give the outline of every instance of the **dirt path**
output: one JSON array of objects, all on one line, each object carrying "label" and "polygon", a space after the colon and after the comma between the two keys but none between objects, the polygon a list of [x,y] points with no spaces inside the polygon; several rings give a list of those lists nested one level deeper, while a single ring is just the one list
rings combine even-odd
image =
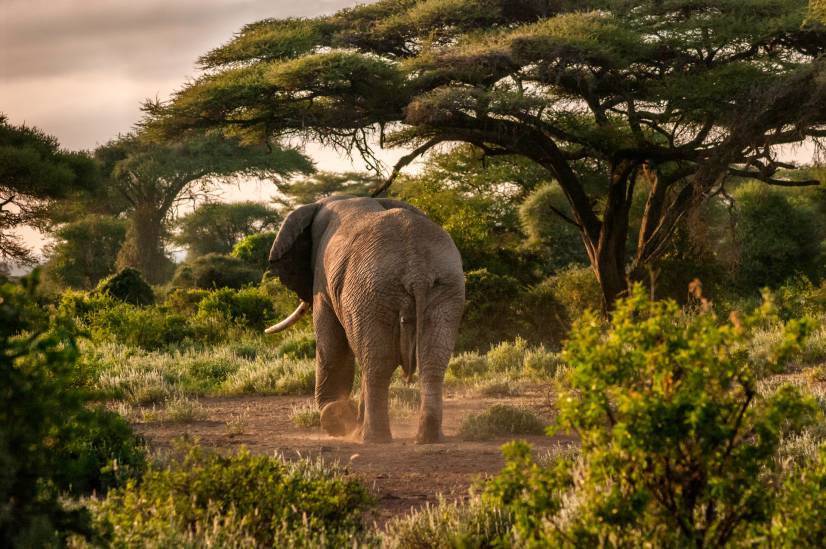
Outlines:
[{"label": "dirt path", "polygon": [[[145,436],[154,449],[168,448],[174,439],[184,435],[197,438],[203,446],[227,449],[245,447],[254,452],[269,454],[279,453],[290,459],[299,457],[320,458],[328,463],[337,462],[366,483],[377,497],[378,503],[370,518],[381,525],[391,518],[429,503],[435,503],[441,495],[449,500],[466,499],[470,485],[478,478],[494,474],[504,465],[499,447],[509,439],[503,438],[482,442],[465,442],[456,436],[462,421],[469,414],[481,412],[496,403],[526,406],[548,419],[549,411],[548,401],[539,395],[505,399],[449,398],[445,400],[443,428],[447,439],[444,444],[416,445],[413,441],[416,425],[416,415],[391,421],[395,441],[388,444],[361,444],[328,436],[319,430],[298,428],[289,420],[292,407],[308,402],[307,398],[287,397],[263,397],[209,398],[201,401],[208,413],[207,420],[184,424],[145,423],[136,425],[136,429]],[[521,437],[530,441],[538,455],[573,442],[567,439],[556,439],[540,436]]]}]

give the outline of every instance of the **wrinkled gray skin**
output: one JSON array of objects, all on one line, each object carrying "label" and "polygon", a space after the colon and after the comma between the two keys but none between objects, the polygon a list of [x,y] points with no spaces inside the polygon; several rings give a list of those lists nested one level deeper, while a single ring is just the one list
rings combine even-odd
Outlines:
[{"label": "wrinkled gray skin", "polygon": [[[418,367],[421,395],[417,443],[433,443],[441,440],[443,378],[457,335],[464,304],[464,280],[460,255],[448,234],[414,207],[397,200],[334,196],[298,208],[286,218],[271,249],[269,270],[306,302],[311,302],[317,343],[315,396],[325,430],[332,435],[352,435],[366,442],[390,442],[388,395],[391,376],[399,364],[409,378]],[[361,397],[359,410],[349,399],[354,379],[355,360],[361,366]]]}]

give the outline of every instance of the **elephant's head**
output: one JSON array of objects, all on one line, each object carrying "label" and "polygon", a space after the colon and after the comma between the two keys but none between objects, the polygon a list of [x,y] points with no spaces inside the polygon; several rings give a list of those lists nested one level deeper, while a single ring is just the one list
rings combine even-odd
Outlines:
[{"label": "elephant's head", "polygon": [[312,233],[313,219],[321,206],[320,202],[299,207],[288,215],[284,221],[276,237],[270,252],[268,273],[278,276],[284,285],[298,294],[302,302],[293,314],[283,321],[267,329],[266,333],[274,333],[286,329],[303,316],[312,301],[313,288]]}]

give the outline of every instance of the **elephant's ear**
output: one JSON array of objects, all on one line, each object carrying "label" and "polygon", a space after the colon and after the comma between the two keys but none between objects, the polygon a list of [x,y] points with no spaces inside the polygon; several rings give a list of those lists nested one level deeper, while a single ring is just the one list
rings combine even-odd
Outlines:
[{"label": "elephant's ear", "polygon": [[284,221],[276,237],[270,252],[269,260],[271,268],[278,276],[286,287],[296,292],[303,301],[312,302],[313,273],[312,268],[312,222],[321,204],[315,203],[299,207],[288,215]]},{"label": "elephant's ear", "polygon": [[381,204],[385,209],[394,209],[396,208],[405,209],[419,214],[425,216],[424,212],[412,205],[407,203],[400,200],[387,198],[376,198],[375,200]]}]

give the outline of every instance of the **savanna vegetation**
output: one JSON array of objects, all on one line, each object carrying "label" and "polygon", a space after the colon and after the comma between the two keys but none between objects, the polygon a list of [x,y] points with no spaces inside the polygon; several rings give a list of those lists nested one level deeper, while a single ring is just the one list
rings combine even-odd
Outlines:
[{"label": "savanna vegetation", "polygon": [[[34,255],[11,230],[25,223],[49,232],[53,240],[40,267],[27,276],[0,275],[0,545],[12,547],[585,547],[819,547],[826,535],[826,172],[821,161],[826,124],[826,7],[802,0],[686,1],[383,0],[314,19],[272,19],[250,24],[199,60],[204,74],[181,88],[169,102],[148,102],[138,129],[87,153],[63,151],[52,136],[0,118],[0,259],[34,264]],[[575,441],[563,451],[542,456],[518,439],[503,447],[505,466],[493,478],[479,479],[465,499],[441,501],[375,526],[366,519],[377,495],[344,465],[247,451],[219,452],[189,440],[159,449],[135,433],[150,425],[188,425],[208,418],[203,399],[260,395],[313,397],[315,343],[310,319],[274,337],[262,329],[293,311],[298,298],[265,274],[270,244],[289,209],[340,192],[362,196],[383,194],[408,201],[446,229],[462,254],[466,285],[466,313],[444,385],[457,399],[496,399],[496,405],[465,417],[452,438],[474,444],[559,434]],[[296,143],[310,139],[361,155],[374,170],[363,173],[321,173]],[[252,175],[274,183],[273,203],[221,203],[213,193],[217,184]],[[391,415],[397,419],[416,415],[419,392],[397,376],[391,384]],[[295,405],[288,421],[309,433],[320,424],[315,406]],[[388,175],[372,152],[377,145],[407,148]],[[508,400],[532,390],[545,396],[550,415]],[[243,421],[228,418],[226,430],[243,432]],[[815,153],[803,160],[788,147]]]}]

